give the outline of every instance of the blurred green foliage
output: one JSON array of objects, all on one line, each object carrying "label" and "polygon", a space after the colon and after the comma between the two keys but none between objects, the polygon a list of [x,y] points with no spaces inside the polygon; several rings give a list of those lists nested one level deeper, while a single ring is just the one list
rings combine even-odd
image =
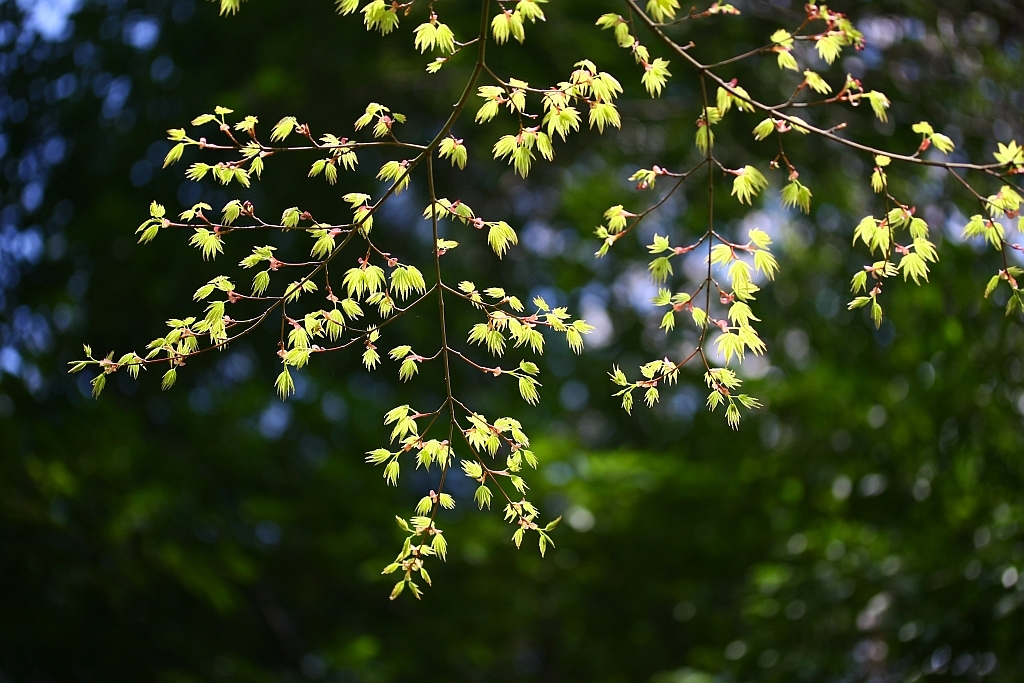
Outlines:
[{"label": "blurred green foliage", "polygon": [[[258,335],[216,358],[190,363],[173,392],[160,394],[155,377],[120,381],[100,403],[88,399],[88,384],[62,372],[83,339],[98,349],[149,338],[215,269],[168,235],[141,249],[131,235],[154,197],[174,207],[195,200],[180,176],[157,170],[166,148],[162,133],[219,103],[270,121],[291,113],[321,129],[342,130],[374,99],[409,114],[409,138],[432,131],[462,78],[456,63],[426,82],[409,40],[381,39],[334,15],[330,4],[247,3],[236,18],[218,18],[214,4],[153,0],[147,4],[88,4],[74,16],[74,33],[59,47],[4,48],[19,59],[4,75],[9,98],[30,103],[32,114],[10,128],[9,163],[41,131],[60,130],[71,150],[34,215],[47,238],[46,258],[6,293],[9,312],[26,306],[52,320],[53,342],[20,353],[46,380],[34,385],[7,372],[0,381],[0,582],[0,674],[11,681],[397,681],[416,676],[433,681],[912,681],[920,678],[1013,681],[1024,675],[1024,539],[1021,327],[980,295],[994,259],[956,241],[966,198],[927,174],[910,178],[905,189],[946,236],[929,286],[894,288],[882,330],[844,309],[848,274],[861,263],[848,245],[866,202],[863,161],[808,140],[801,179],[819,195],[840,198],[804,218],[767,203],[758,217],[778,230],[782,274],[759,300],[770,362],[750,371],[750,384],[768,405],[734,433],[705,413],[690,376],[654,410],[623,416],[611,394],[606,370],[666,350],[647,300],[643,235],[599,262],[590,233],[609,204],[639,201],[624,179],[638,165],[683,163],[691,152],[692,128],[678,126],[678,109],[699,109],[682,67],[662,99],[653,102],[630,80],[621,132],[605,141],[586,134],[527,185],[471,149],[493,131],[460,130],[471,150],[471,186],[439,173],[445,192],[520,227],[523,244],[501,263],[482,247],[453,251],[468,277],[486,267],[517,287],[606,316],[614,332],[579,360],[551,349],[541,407],[526,410],[542,464],[538,496],[546,513],[566,515],[547,560],[512,547],[508,526],[465,505],[445,519],[452,552],[423,601],[386,601],[391,584],[378,574],[398,539],[391,515],[416,503],[418,488],[387,489],[361,456],[381,440],[380,414],[402,392],[426,401],[430,377],[402,389],[362,370],[357,357],[330,357],[302,374],[296,399],[283,405],[272,394],[274,334]],[[925,117],[978,159],[1022,129],[1021,12],[1013,3],[846,3],[877,45],[843,66],[893,98],[893,126],[875,126],[864,112],[851,113],[851,133],[885,146],[916,146],[908,125]],[[524,47],[495,53],[528,81],[551,82],[583,54],[626,79],[629,63],[590,23],[615,3],[558,0],[545,7],[549,18]],[[743,18],[718,18],[688,29],[710,59],[756,46],[797,3],[749,1]],[[286,162],[250,196],[258,204],[332,207],[339,197]],[[396,242],[427,239],[415,199],[380,218]],[[78,73],[79,94],[56,102],[31,95],[33,81]],[[518,397],[468,374],[457,379],[495,414]],[[698,191],[672,206],[660,229],[685,233],[703,198]],[[156,44],[135,48],[132,27],[145,18],[158,23]],[[716,210],[724,230],[737,230],[747,212],[725,200]],[[124,75],[132,86],[121,107],[109,106],[111,81]],[[431,336],[433,319],[410,319],[411,333]],[[75,208],[65,228],[55,209],[63,199]],[[5,344],[18,335],[13,312],[3,323]],[[738,124],[719,140],[750,141]],[[6,20],[23,21],[8,2]]]}]

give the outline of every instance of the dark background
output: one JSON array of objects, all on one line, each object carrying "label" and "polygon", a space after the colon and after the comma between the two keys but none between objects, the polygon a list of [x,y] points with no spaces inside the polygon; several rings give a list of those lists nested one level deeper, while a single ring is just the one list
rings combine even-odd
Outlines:
[{"label": "dark background", "polygon": [[[202,198],[217,208],[234,194],[184,182],[181,166],[161,171],[165,131],[221,104],[270,124],[286,114],[341,136],[371,99],[410,115],[404,139],[426,141],[441,124],[469,71],[466,55],[428,78],[409,34],[413,17],[387,39],[364,32],[359,17],[337,18],[328,2],[247,2],[238,17],[218,17],[216,5],[191,0],[33,4],[0,4],[0,169],[0,679],[12,681],[506,681],[808,681],[1019,680],[1024,673],[1024,580],[1021,327],[981,293],[998,257],[958,240],[971,199],[941,175],[893,170],[892,183],[930,221],[943,258],[926,286],[890,285],[882,329],[845,310],[849,277],[868,257],[849,248],[853,225],[876,208],[867,181],[871,161],[811,138],[790,149],[815,200],[810,217],[780,210],[777,176],[754,217],[721,192],[718,227],[734,235],[758,224],[776,235],[783,272],[756,302],[769,356],[748,366],[750,389],[767,403],[735,432],[704,410],[699,376],[688,373],[655,410],[620,411],[605,373],[616,362],[628,371],[681,345],[657,330],[643,246],[656,229],[681,237],[702,231],[707,199],[701,183],[599,262],[591,231],[609,204],[646,205],[625,179],[635,168],[655,163],[681,170],[690,160],[700,90],[681,62],[663,99],[647,100],[630,59],[591,24],[616,3],[558,0],[544,6],[550,20],[530,30],[527,44],[492,51],[495,70],[542,85],[565,78],[575,60],[588,56],[626,84],[621,132],[577,135],[524,183],[486,153],[512,121],[457,126],[470,149],[470,173],[439,170],[439,191],[519,230],[521,245],[500,262],[467,230],[446,262],[456,276],[569,305],[600,328],[578,359],[553,342],[543,364],[543,402],[531,409],[505,384],[458,372],[458,392],[486,414],[521,416],[543,464],[530,483],[545,515],[566,515],[547,558],[513,547],[499,513],[477,513],[468,497],[442,519],[452,549],[423,600],[387,601],[391,583],[378,574],[401,543],[393,514],[408,514],[430,481],[413,475],[391,490],[361,456],[387,438],[380,416],[396,403],[433,405],[441,394],[432,368],[409,386],[398,386],[393,364],[368,375],[353,354],[319,358],[300,375],[298,395],[284,405],[273,396],[276,332],[257,333],[222,354],[190,362],[173,391],[161,394],[155,374],[113,381],[99,402],[89,398],[88,376],[64,374],[85,341],[97,350],[141,348],[170,317],[191,314],[190,294],[249,250],[237,242],[216,263],[205,263],[174,233],[137,247],[133,233],[154,198],[174,213]],[[847,70],[893,99],[891,125],[875,125],[867,112],[844,108],[815,121],[851,120],[850,136],[894,150],[915,149],[910,125],[924,118],[956,141],[964,159],[989,160],[996,143],[1021,135],[1023,12],[1016,2],[836,2],[861,23],[871,47],[828,71],[834,83]],[[345,191],[380,192],[368,153],[358,173],[333,188],[304,178],[309,158],[277,161],[246,196],[272,214],[292,204],[334,214]],[[756,47],[779,25],[799,24],[799,3],[746,1],[740,18],[715,18],[678,32],[708,61]],[[377,231],[386,247],[416,262],[429,250],[423,184],[414,186],[379,217]],[[759,117],[732,115],[717,133],[724,164],[765,166],[773,151],[748,137]],[[722,72],[767,99],[784,99],[792,86],[769,59]],[[464,35],[476,30],[476,2],[439,3],[438,12]],[[432,308],[404,322],[404,333],[427,348],[437,334]],[[452,307],[457,339],[476,320],[471,311]]]}]

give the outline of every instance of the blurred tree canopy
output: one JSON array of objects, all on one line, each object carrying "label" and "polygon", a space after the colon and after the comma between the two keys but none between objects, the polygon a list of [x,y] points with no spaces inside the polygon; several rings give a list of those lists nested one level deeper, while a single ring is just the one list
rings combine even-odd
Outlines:
[{"label": "blurred tree canopy", "polygon": [[[543,465],[534,489],[546,510],[566,516],[547,559],[511,547],[505,523],[466,507],[448,515],[453,550],[423,602],[386,602],[390,583],[378,574],[399,539],[390,515],[413,504],[422,485],[415,476],[386,491],[362,454],[379,443],[381,412],[410,390],[364,372],[357,358],[331,357],[299,375],[296,400],[282,404],[272,395],[274,331],[193,364],[172,393],[124,377],[93,403],[86,378],[64,375],[83,338],[99,349],[154,337],[173,308],[216,271],[176,239],[136,248],[132,232],[154,197],[176,207],[228,199],[163,170],[164,132],[219,104],[273,119],[295,112],[320,129],[349,124],[372,99],[411,113],[410,138],[435,130],[463,77],[455,64],[424,86],[422,57],[405,41],[381,40],[325,3],[249,2],[237,17],[219,18],[215,5],[189,0],[26,2],[0,4],[1,146],[0,302],[0,580],[0,675],[12,681],[395,681],[417,676],[436,681],[808,681],[1019,680],[1024,673],[1024,455],[1024,334],[982,291],[994,258],[959,240],[970,198],[927,176],[911,181],[932,226],[942,226],[942,257],[928,286],[894,290],[881,330],[845,307],[853,227],[861,216],[860,162],[831,145],[805,151],[805,177],[832,199],[804,218],[767,203],[757,218],[779,230],[782,273],[760,298],[769,353],[747,378],[766,404],[735,433],[703,410],[703,397],[685,381],[655,409],[625,416],[610,393],[607,369],[665,351],[646,271],[646,231],[597,262],[591,233],[608,203],[629,201],[631,170],[690,150],[693,131],[677,129],[671,109],[698,96],[681,77],[655,102],[630,83],[621,101],[623,129],[611,136],[582,135],[526,184],[500,163],[478,159],[461,194],[472,205],[517,223],[522,244],[501,262],[481,248],[453,251],[455,269],[493,268],[525,291],[572,305],[602,331],[581,358],[551,347],[543,404],[524,413]],[[909,126],[924,117],[978,159],[1021,133],[1023,13],[1012,1],[837,2],[864,29],[870,47],[841,65],[893,99],[890,125],[853,118],[860,134],[877,144],[914,146]],[[552,82],[583,54],[604,65],[626,60],[591,23],[615,2],[556,0],[526,47],[496,53],[532,81]],[[746,0],[741,20],[713,18],[689,31],[714,31],[714,49],[727,56],[758,45],[780,19],[802,13],[797,2]],[[257,196],[316,207],[336,202],[297,165]],[[416,241],[420,201],[408,200],[378,217],[383,230]],[[520,399],[469,374],[458,378],[492,412]],[[703,197],[697,191],[675,203],[665,223],[683,225]],[[716,212],[725,226],[747,217],[735,207]]]}]

